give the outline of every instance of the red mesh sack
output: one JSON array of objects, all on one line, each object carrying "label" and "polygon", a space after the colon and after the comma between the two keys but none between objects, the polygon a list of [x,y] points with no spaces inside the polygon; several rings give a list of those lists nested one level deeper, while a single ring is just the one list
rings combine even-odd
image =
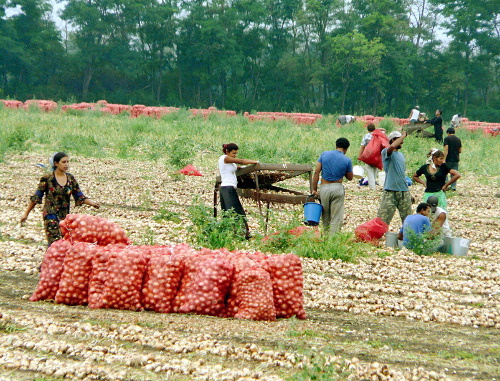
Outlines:
[{"label": "red mesh sack", "polygon": [[180,286],[183,275],[184,263],[185,254],[172,254],[172,249],[164,248],[166,249],[156,251],[152,254],[148,264],[141,293],[141,303],[145,309],[163,313],[167,313],[172,312],[173,306],[173,302]]},{"label": "red mesh sack", "polygon": [[371,166],[376,167],[381,170],[383,169],[382,157],[381,156],[381,151],[389,146],[388,140],[385,134],[380,130],[377,129],[372,132],[372,137],[368,144],[363,151],[363,153],[357,159]]},{"label": "red mesh sack", "polygon": [[141,251],[133,247],[129,247],[123,250],[114,250],[110,253],[108,261],[108,268],[104,287],[102,295],[102,303],[101,308],[113,308],[123,310],[142,310],[141,299],[141,293],[143,278],[147,263],[147,260]]},{"label": "red mesh sack", "polygon": [[103,246],[111,244],[131,244],[130,240],[126,235],[123,229],[114,222],[97,216],[88,215],[68,214],[64,220],[60,222],[60,227],[64,238],[72,242],[74,241],[94,243]]},{"label": "red mesh sack", "polygon": [[52,243],[45,253],[41,266],[40,278],[37,286],[34,292],[30,298],[29,301],[50,300],[54,300],[58,290],[61,277],[64,267],[64,260],[66,253],[72,245],[68,240],[61,239]]},{"label": "red mesh sack", "polygon": [[72,246],[67,252],[64,260],[63,271],[59,284],[59,287],[55,297],[55,302],[70,305],[86,305],[88,302],[88,291],[89,281],[92,269],[92,259],[96,252],[96,245],[89,244],[80,242]]},{"label": "red mesh sack", "polygon": [[276,310],[276,318],[289,318],[295,316],[299,319],[306,319],[306,314],[303,305],[303,280],[302,263],[299,257],[293,254],[287,254],[285,255],[271,255],[267,260],[267,268],[265,268],[270,274],[273,286],[274,303]]},{"label": "red mesh sack", "polygon": [[229,260],[224,252],[215,254],[202,256],[205,260],[196,261],[196,267],[195,271],[191,273],[189,287],[184,289],[185,294],[183,302],[179,307],[179,313],[194,313],[215,316],[219,316],[224,310],[226,297],[233,279],[234,267]]},{"label": "red mesh sack", "polygon": [[124,250],[127,246],[123,245],[109,245],[104,247],[98,247],[96,252],[92,260],[92,269],[89,281],[88,304],[88,308],[103,308],[103,303],[102,298],[107,277],[108,263],[111,252]]},{"label": "red mesh sack", "polygon": [[196,176],[202,176],[201,172],[196,169],[192,164],[189,164],[182,169],[177,172],[185,175]]},{"label": "red mesh sack", "polygon": [[377,217],[360,225],[355,229],[355,236],[360,240],[366,242],[373,242],[381,238],[388,230],[388,226],[381,218]]},{"label": "red mesh sack", "polygon": [[232,288],[232,292],[235,296],[235,302],[236,310],[234,317],[240,319],[259,320],[272,321],[276,320],[276,311],[274,303],[273,288],[273,283],[268,272],[259,267],[254,267],[248,269],[242,270],[235,278]]},{"label": "red mesh sack", "polygon": [[224,317],[234,317],[238,310],[239,303],[238,298],[238,288],[235,286],[238,284],[237,280],[240,272],[246,270],[262,266],[259,263],[259,262],[249,258],[251,256],[258,260],[264,260],[268,257],[262,254],[262,258],[259,254],[255,255],[247,253],[241,252],[237,252],[228,258],[234,267],[234,276],[229,291],[229,295],[226,301],[226,305],[224,309],[219,316]]}]

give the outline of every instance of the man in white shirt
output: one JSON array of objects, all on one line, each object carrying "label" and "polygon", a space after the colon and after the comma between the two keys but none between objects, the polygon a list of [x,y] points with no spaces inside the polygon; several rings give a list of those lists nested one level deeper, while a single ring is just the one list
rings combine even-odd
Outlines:
[{"label": "man in white shirt", "polygon": [[429,204],[431,208],[431,213],[430,215],[434,230],[435,229],[441,229],[441,235],[444,237],[452,237],[452,235],[447,216],[447,212],[443,209],[438,206],[438,199],[436,196],[432,196],[427,199],[427,204]]},{"label": "man in white shirt", "polygon": [[462,115],[459,113],[453,116],[451,120],[451,127],[455,128],[459,126],[461,123],[462,119]]},{"label": "man in white shirt", "polygon": [[413,123],[418,121],[420,115],[419,106],[415,106],[415,108],[411,110],[411,112],[409,116],[410,122],[412,122]]},{"label": "man in white shirt", "polygon": [[356,119],[354,116],[350,115],[340,115],[336,121],[342,125],[352,123],[354,123]]}]

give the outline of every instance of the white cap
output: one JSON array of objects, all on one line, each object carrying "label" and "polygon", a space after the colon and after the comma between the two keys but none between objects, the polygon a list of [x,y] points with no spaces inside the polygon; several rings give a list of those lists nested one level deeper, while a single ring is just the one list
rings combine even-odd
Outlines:
[{"label": "white cap", "polygon": [[389,141],[395,138],[398,138],[402,136],[401,132],[397,131],[393,131],[388,135],[388,139]]}]

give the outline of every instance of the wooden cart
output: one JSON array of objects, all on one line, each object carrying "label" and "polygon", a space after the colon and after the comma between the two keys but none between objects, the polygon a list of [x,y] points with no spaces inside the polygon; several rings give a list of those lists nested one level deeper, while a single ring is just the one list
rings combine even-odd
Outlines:
[{"label": "wooden cart", "polygon": [[[236,171],[236,175],[238,180],[238,193],[241,197],[254,199],[258,202],[259,212],[263,217],[262,205],[264,203],[268,206],[265,215],[265,225],[266,231],[269,215],[269,208],[272,203],[281,204],[304,204],[307,198],[312,192],[312,181],[313,167],[310,165],[258,163],[241,168]],[[309,190],[308,194],[273,185],[277,183],[304,174],[308,174]],[[217,176],[214,191],[214,216],[217,216],[217,209],[219,194],[219,189],[221,182],[220,176]]]}]

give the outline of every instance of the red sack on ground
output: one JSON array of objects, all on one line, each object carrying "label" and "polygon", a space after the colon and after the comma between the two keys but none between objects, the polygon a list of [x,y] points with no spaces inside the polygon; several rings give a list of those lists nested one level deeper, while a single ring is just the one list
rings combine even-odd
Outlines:
[{"label": "red sack on ground", "polygon": [[232,292],[235,296],[234,304],[236,308],[234,317],[240,319],[244,319],[270,321],[276,320],[276,311],[274,303],[273,288],[273,283],[268,272],[259,267],[254,267],[241,271],[236,277],[232,287]]},{"label": "red sack on ground", "polygon": [[372,137],[368,144],[365,148],[363,152],[357,159],[371,166],[376,167],[381,170],[383,169],[382,157],[381,156],[381,151],[389,146],[389,143],[386,135],[385,135],[381,130],[377,129],[372,132]]},{"label": "red sack on ground", "polygon": [[293,254],[288,254],[284,255],[272,255],[267,260],[267,268],[265,268],[270,274],[273,286],[274,305],[275,305],[277,318],[290,318],[295,315],[298,319],[306,319],[306,314],[303,305],[303,280],[302,263],[299,257]]},{"label": "red sack on ground", "polygon": [[64,269],[59,283],[59,287],[55,297],[55,302],[70,305],[86,305],[88,302],[88,291],[89,281],[92,269],[92,260],[97,250],[95,245],[79,242],[71,247],[67,252],[64,261]]},{"label": "red sack on ground", "polygon": [[92,269],[89,281],[88,306],[90,308],[103,308],[103,302],[102,298],[108,274],[108,263],[110,255],[115,250],[119,251],[123,250],[128,246],[122,245],[107,245],[109,246],[99,247],[92,260]]},{"label": "red sack on ground", "polygon": [[355,234],[358,239],[359,240],[367,242],[373,242],[381,238],[388,230],[388,226],[381,218],[377,217],[360,225],[355,229]]},{"label": "red sack on ground", "polygon": [[114,250],[109,254],[107,274],[103,291],[101,308],[113,308],[123,310],[142,310],[141,299],[141,293],[143,278],[147,263],[147,260],[141,251],[132,247],[127,247],[126,249],[120,250]]},{"label": "red sack on ground", "polygon": [[173,254],[173,250],[169,248],[165,248],[156,250],[152,253],[147,268],[141,293],[141,303],[146,310],[150,310],[162,313],[168,313],[172,312],[174,299],[180,287],[183,274],[185,254]]},{"label": "red sack on ground", "polygon": [[54,300],[58,290],[60,281],[64,268],[64,259],[67,252],[72,246],[70,242],[63,239],[61,239],[52,243],[45,253],[41,266],[41,270],[39,282],[34,292],[30,298],[29,301],[50,300]]},{"label": "red sack on ground", "polygon": [[183,174],[185,175],[196,176],[202,176],[201,172],[200,172],[191,164],[189,164],[182,169],[177,172]]},{"label": "red sack on ground", "polygon": [[234,268],[225,253],[207,255],[205,260],[197,262],[196,271],[191,274],[190,288],[184,288],[185,298],[179,309],[179,313],[194,313],[214,316],[218,316],[224,311],[226,296],[228,295],[230,286],[233,280]]}]

